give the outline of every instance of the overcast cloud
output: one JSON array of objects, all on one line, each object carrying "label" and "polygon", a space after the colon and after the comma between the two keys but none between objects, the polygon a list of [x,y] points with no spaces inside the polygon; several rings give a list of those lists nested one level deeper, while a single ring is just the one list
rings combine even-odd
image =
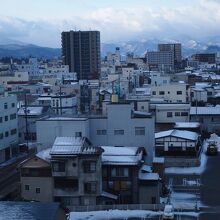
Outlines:
[{"label": "overcast cloud", "polygon": [[[211,37],[220,36],[220,31],[219,27],[220,21],[220,1],[216,0],[192,0],[190,5],[188,1],[181,1],[182,3],[176,5],[168,0],[167,2],[155,0],[155,4],[150,1],[152,3],[146,4],[138,4],[139,1],[137,0],[135,5],[125,4],[123,6],[111,5],[89,5],[90,0],[85,0],[80,4],[85,4],[85,11],[81,5],[75,4],[73,13],[65,8],[57,9],[57,13],[53,10],[43,10],[42,15],[38,5],[36,5],[36,13],[25,12],[25,11],[17,13],[1,12],[0,21],[0,38],[4,39],[8,38],[38,45],[53,47],[60,47],[60,35],[63,30],[94,30],[101,30],[101,38],[102,42],[110,42],[134,40],[146,40],[150,38],[180,40],[185,37],[189,39],[202,40]],[[71,1],[71,7],[73,2],[79,2],[75,0],[60,0],[59,4],[61,2],[68,5],[68,1]],[[51,8],[59,6],[51,4]],[[4,4],[4,1],[0,0],[0,4]],[[25,5],[25,9],[32,6]],[[144,2],[140,0],[140,3]]]}]

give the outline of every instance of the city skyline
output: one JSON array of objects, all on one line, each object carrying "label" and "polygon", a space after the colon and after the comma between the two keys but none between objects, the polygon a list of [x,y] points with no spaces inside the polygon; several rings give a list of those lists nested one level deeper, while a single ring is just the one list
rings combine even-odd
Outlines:
[{"label": "city skyline", "polygon": [[115,42],[131,40],[145,40],[151,38],[169,39],[178,40],[185,39],[202,40],[220,35],[216,28],[220,20],[220,1],[216,0],[186,0],[179,2],[173,0],[167,1],[140,0],[136,1],[104,1],[98,0],[94,1],[84,0],[83,1],[73,0],[54,1],[50,0],[44,1],[40,0],[32,3],[26,0],[16,1],[10,0],[6,2],[1,1],[0,35],[3,40],[8,38],[24,42],[36,44],[41,46],[60,47],[60,35],[62,31],[75,30],[97,30],[101,32],[101,42]]}]

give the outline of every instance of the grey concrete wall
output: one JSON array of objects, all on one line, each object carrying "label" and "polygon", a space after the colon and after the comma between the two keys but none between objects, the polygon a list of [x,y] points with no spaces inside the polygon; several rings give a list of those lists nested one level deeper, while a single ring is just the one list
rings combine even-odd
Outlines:
[{"label": "grey concrete wall", "polygon": [[[52,177],[21,177],[21,197],[25,199],[26,200],[34,200],[42,202],[52,202],[53,200],[53,184]],[[25,190],[25,185],[29,185],[29,190]],[[40,188],[40,193],[36,193],[36,188]]]}]

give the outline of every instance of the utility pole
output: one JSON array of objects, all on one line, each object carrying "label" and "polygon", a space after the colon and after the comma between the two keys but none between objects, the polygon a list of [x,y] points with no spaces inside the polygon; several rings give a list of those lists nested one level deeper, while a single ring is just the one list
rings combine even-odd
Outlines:
[{"label": "utility pole", "polygon": [[60,97],[59,95],[60,101],[60,113],[62,116],[62,99],[61,94],[62,96],[61,84],[59,88],[60,89],[59,93]]},{"label": "utility pole", "polygon": [[27,106],[27,95],[25,90],[25,98],[24,96],[25,100],[25,106],[24,110],[25,116],[25,120],[26,134],[26,142],[28,148],[28,140],[29,136],[28,125],[28,120],[27,115],[28,111]]}]

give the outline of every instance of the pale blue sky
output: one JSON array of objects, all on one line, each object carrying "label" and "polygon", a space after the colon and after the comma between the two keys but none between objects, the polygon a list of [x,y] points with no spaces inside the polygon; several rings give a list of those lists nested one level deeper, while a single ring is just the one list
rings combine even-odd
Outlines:
[{"label": "pale blue sky", "polygon": [[175,39],[183,37],[190,39],[206,38],[205,37],[220,35],[220,31],[216,28],[220,22],[220,0],[124,0],[113,0],[109,1],[103,0],[0,0],[1,9],[0,12],[0,38],[10,38],[30,43],[55,47],[60,46],[60,34],[62,30],[77,29],[95,29],[101,31],[101,38],[103,42],[124,41],[138,39],[140,40],[152,38],[165,39]]}]

